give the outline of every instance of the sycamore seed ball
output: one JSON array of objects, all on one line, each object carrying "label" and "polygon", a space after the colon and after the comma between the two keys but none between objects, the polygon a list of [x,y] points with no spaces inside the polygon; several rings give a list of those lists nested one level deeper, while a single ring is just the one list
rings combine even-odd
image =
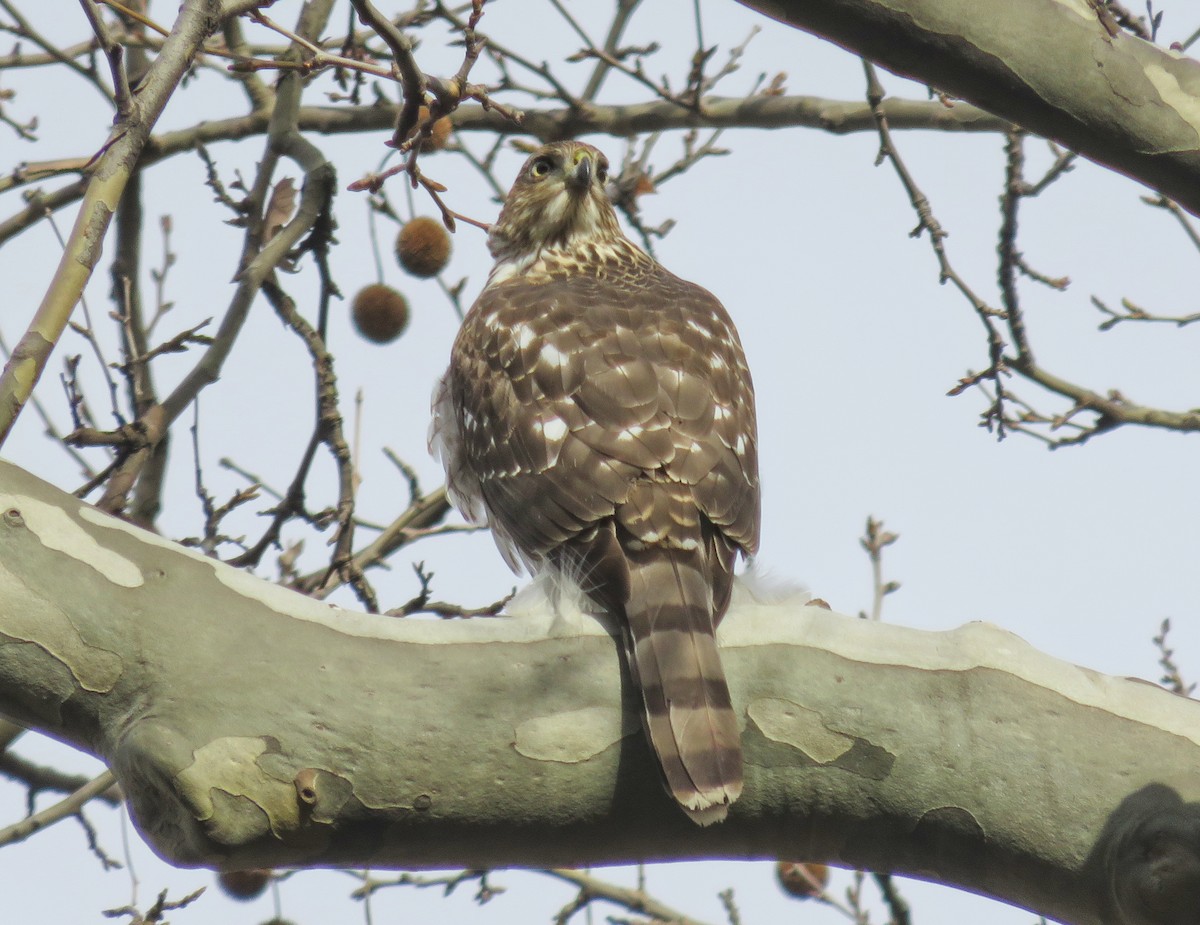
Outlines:
[{"label": "sycamore seed ball", "polygon": [[356,328],[363,337],[376,343],[388,343],[396,339],[407,327],[409,312],[407,301],[401,293],[383,284],[371,284],[362,288],[353,299],[351,313]]},{"label": "sycamore seed ball", "polygon": [[[434,121],[430,129],[430,135],[420,144],[420,153],[425,154],[443,150],[447,146],[452,127],[451,118],[444,116]],[[429,118],[430,112],[427,106],[422,105],[419,110],[418,126]]]},{"label": "sycamore seed ball", "polygon": [[444,269],[450,256],[451,244],[449,235],[439,220],[425,216],[419,216],[406,223],[401,229],[397,238],[395,248],[397,258],[401,266],[412,275],[423,278],[433,277]]},{"label": "sycamore seed ball", "polygon": [[435,121],[431,128],[431,135],[425,146],[429,151],[439,151],[445,149],[448,143],[452,125],[451,121],[449,117],[442,117]]},{"label": "sycamore seed ball", "polygon": [[784,891],[797,899],[808,899],[820,895],[829,880],[829,868],[824,864],[812,862],[797,862],[777,861],[776,866],[777,880]]},{"label": "sycamore seed ball", "polygon": [[232,898],[244,901],[248,901],[258,897],[264,892],[270,881],[272,872],[270,869],[246,869],[248,870],[223,871],[218,874],[218,882],[223,892]]}]

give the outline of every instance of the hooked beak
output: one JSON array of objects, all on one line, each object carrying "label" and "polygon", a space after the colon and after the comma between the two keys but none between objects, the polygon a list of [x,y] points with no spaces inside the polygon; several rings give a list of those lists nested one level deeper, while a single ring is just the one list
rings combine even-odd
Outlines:
[{"label": "hooked beak", "polygon": [[591,155],[585,152],[580,152],[576,157],[575,168],[568,174],[567,183],[570,188],[578,192],[586,191],[590,187],[594,171],[594,167]]}]

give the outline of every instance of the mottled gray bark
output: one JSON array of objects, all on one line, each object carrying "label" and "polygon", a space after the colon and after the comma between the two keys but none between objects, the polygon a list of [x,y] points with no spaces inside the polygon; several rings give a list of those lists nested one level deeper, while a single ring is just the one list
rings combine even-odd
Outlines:
[{"label": "mottled gray bark", "polygon": [[994,896],[1068,923],[1181,923],[1200,860],[1200,705],[1139,681],[1107,677],[1044,656],[1004,631],[981,623],[935,634],[861,621],[807,606],[795,594],[767,603],[743,591],[722,628],[723,657],[744,731],[747,788],[726,823],[701,830],[664,795],[622,681],[616,645],[597,622],[581,615],[554,617],[532,598],[518,617],[435,623],[352,613],[302,597],[107,517],[13,466],[0,463],[0,713],[98,755],[112,766],[145,837],[164,857],[184,865],[567,866],[647,859],[801,857],[921,876]]},{"label": "mottled gray bark", "polygon": [[1105,25],[1089,0],[1009,0],[983,3],[970,0],[740,0],[747,5],[775,19],[822,36],[901,75],[927,83],[1061,143],[1091,159],[1153,187],[1196,214],[1200,214],[1200,62]]}]

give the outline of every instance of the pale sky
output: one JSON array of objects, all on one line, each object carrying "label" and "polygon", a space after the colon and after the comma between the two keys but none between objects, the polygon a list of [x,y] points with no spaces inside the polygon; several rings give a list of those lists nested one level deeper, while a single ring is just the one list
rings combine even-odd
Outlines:
[{"label": "pale sky", "polygon": [[[1153,636],[1166,616],[1185,676],[1200,678],[1194,439],[1133,427],[1054,453],[1022,434],[1000,442],[977,426],[983,396],[945,397],[961,375],[987,363],[982,327],[960,295],[941,285],[928,241],[907,236],[917,221],[889,164],[874,168],[877,137],[791,130],[727,132],[720,143],[732,153],[705,161],[642,201],[646,223],[678,222],[656,251],[666,267],[709,288],[724,302],[740,329],[757,387],[764,508],[761,564],[781,578],[802,582],[844,614],[870,606],[870,571],[857,541],[870,514],[902,537],[885,555],[885,576],[903,585],[885,604],[884,620],[935,631],[982,619],[1011,630],[1044,652],[1101,672],[1159,680]],[[1135,401],[1179,411],[1200,405],[1200,328],[1124,325],[1103,334],[1089,296],[1176,315],[1195,311],[1196,253],[1167,214],[1140,204],[1143,187],[1082,162],[1070,176],[1024,208],[1019,248],[1038,271],[1072,279],[1063,295],[1026,282],[1022,294],[1033,345],[1046,368],[1098,391],[1116,388]],[[390,260],[391,225],[383,224],[385,280],[409,294],[413,315],[410,331],[387,348],[365,343],[350,329],[346,305],[334,305],[331,335],[347,422],[363,389],[361,515],[385,523],[403,508],[406,488],[380,450],[391,446],[434,488],[441,472],[424,450],[430,388],[442,369],[458,322],[435,282],[413,281]],[[245,483],[217,464],[223,455],[283,488],[310,433],[312,387],[306,356],[261,298],[219,384],[201,396],[200,428],[206,485],[221,500]],[[159,215],[171,214],[178,262],[167,283],[175,307],[156,332],[167,336],[226,310],[241,235],[211,203],[198,158],[180,156],[147,177],[145,270],[157,265]],[[999,136],[896,133],[901,152],[944,227],[953,266],[985,299],[997,303],[995,244],[1003,154]],[[103,873],[71,821],[0,853],[0,890],[13,921],[88,922],[131,899],[126,872]],[[761,73],[787,72],[787,92],[859,101],[865,87],[860,63],[840,50],[727,2],[704,2],[705,39],[720,46],[716,63],[758,25],[741,70],[721,85],[721,95],[746,93]],[[782,897],[767,863],[677,865],[650,870],[649,885],[657,897],[706,922],[723,922],[716,891],[734,886],[744,922],[841,922],[839,913]],[[17,72],[1,75],[19,113],[38,112],[42,142],[28,146],[0,126],[0,166],[93,152],[105,138],[109,115],[79,79]],[[394,556],[391,572],[372,575],[386,607],[416,593],[409,563],[422,560],[436,573],[435,596],[475,606],[504,595],[515,582],[486,536],[434,538]],[[510,891],[477,910],[468,884],[447,901],[436,891],[394,891],[376,897],[373,921],[546,922],[571,893],[532,874],[497,874]],[[315,140],[339,168],[337,280],[347,295],[374,279],[364,198],[344,186],[378,165],[387,133]],[[0,328],[10,344],[20,336],[54,268],[59,245],[43,223],[0,250],[0,272],[11,295]],[[538,59],[556,60],[577,49],[548,4],[490,4],[481,29]],[[283,916],[298,924],[363,921],[344,873],[298,874],[280,886]],[[905,882],[901,887],[921,925],[1030,923],[1033,915],[939,887]],[[635,16],[626,40],[665,46],[647,68],[680,82],[693,46],[690,5],[650,5]],[[69,490],[79,483],[74,466],[27,410],[4,456]],[[176,425],[164,533],[197,534],[201,514],[191,487],[189,413]],[[243,110],[241,96],[209,73],[164,113],[162,130]],[[487,222],[498,210],[484,186],[450,155],[438,155],[425,165],[456,209]],[[173,899],[213,881],[211,874],[167,867],[130,834],[142,908],[165,886]],[[213,889],[194,906],[170,916],[175,923],[257,923],[272,917],[271,899],[234,905]],[[456,236],[447,282],[466,276],[469,302],[490,267],[482,232],[463,226]],[[49,0],[28,14],[52,35],[79,40],[87,29],[76,3]],[[64,355],[84,351],[80,337],[67,335],[37,393],[64,430],[70,429],[58,377]],[[211,148],[224,176],[251,176],[263,144],[257,139]],[[98,764],[28,735],[19,754],[94,773]],[[121,857],[121,817],[98,807],[88,812],[108,853]],[[452,73],[462,52],[436,48],[434,28],[417,56],[427,72]],[[108,277],[99,271],[87,293],[93,318],[106,331]],[[645,90],[613,74],[601,99],[616,103],[645,99]],[[0,828],[24,813],[24,792],[0,785]],[[322,462],[309,481],[314,508],[332,497],[331,468]],[[313,274],[308,268],[283,283],[312,312]],[[155,366],[161,390],[195,359],[190,353]],[[652,161],[660,170],[676,159],[680,134],[662,138]],[[1185,37],[1196,25],[1167,9],[1165,41]],[[889,94],[924,99],[925,89],[882,73]],[[1015,379],[1011,387],[1043,411],[1064,407]],[[252,506],[230,525],[255,537],[262,526]],[[579,88],[592,65],[564,64],[556,72]],[[572,7],[598,39],[605,22],[578,1]],[[1049,162],[1041,142],[1029,141],[1030,175]],[[588,137],[617,161],[625,148],[620,138]],[[507,187],[522,157],[509,152],[496,173]],[[93,362],[88,372],[95,410],[106,407]],[[276,3],[271,17],[290,25],[299,5]],[[324,551],[311,535],[304,561],[315,567]],[[461,140],[480,153],[489,139],[471,134]],[[174,4],[153,3],[152,14],[167,21]],[[407,205],[395,180],[387,190],[398,209]],[[844,890],[851,875],[835,871],[832,889]],[[75,216],[69,208],[57,216],[64,233]],[[531,24],[521,10],[542,8]],[[10,194],[3,216],[20,207]]]}]

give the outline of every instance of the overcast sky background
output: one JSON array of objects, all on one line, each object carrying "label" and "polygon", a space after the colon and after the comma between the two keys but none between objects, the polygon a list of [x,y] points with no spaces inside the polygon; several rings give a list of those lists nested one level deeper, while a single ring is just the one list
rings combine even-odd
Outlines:
[{"label": "overcast sky background", "polygon": [[[982,327],[960,295],[939,283],[928,240],[908,237],[916,220],[889,164],[874,168],[877,137],[791,130],[726,132],[727,157],[708,159],[641,201],[647,225],[678,221],[656,249],[666,267],[713,290],[739,326],[757,384],[764,511],[761,563],[779,577],[803,582],[840,612],[854,614],[870,605],[870,570],[857,541],[870,514],[902,537],[885,555],[885,576],[903,585],[885,604],[885,620],[935,631],[982,619],[1003,626],[1047,653],[1101,672],[1159,679],[1152,637],[1167,616],[1185,676],[1200,677],[1194,437],[1131,428],[1055,453],[1021,434],[1000,442],[977,426],[983,396],[945,397],[960,376],[987,363]],[[1032,342],[1044,367],[1100,392],[1115,387],[1137,402],[1178,410],[1198,406],[1200,327],[1126,326],[1100,334],[1092,294],[1114,305],[1124,296],[1164,315],[1196,311],[1197,254],[1166,213],[1141,205],[1142,187],[1089,164],[1080,164],[1067,179],[1024,207],[1019,246],[1034,268],[1073,280],[1065,295],[1026,282],[1021,286]],[[430,388],[444,366],[458,320],[436,283],[412,280],[389,258],[393,227],[382,223],[385,280],[409,294],[413,316],[409,332],[386,348],[365,343],[352,331],[345,306],[335,306],[330,329],[347,424],[363,389],[361,515],[385,523],[405,507],[407,487],[380,450],[392,446],[433,489],[441,474],[424,450]],[[201,449],[206,487],[221,500],[246,483],[217,464],[224,455],[282,489],[312,429],[311,375],[306,353],[260,299],[218,386],[200,398]],[[164,338],[225,310],[242,235],[212,203],[198,158],[180,156],[146,176],[145,287],[160,246],[158,216],[171,214],[178,262],[167,283],[175,307],[155,332]],[[995,249],[1003,155],[999,136],[899,132],[896,143],[947,231],[951,262],[969,284],[995,305]],[[88,922],[131,900],[126,872],[102,873],[76,823],[66,822],[0,854],[0,896],[12,921]],[[746,94],[760,74],[787,73],[787,92],[858,101],[865,91],[861,63],[838,49],[729,3],[705,1],[705,41],[720,46],[713,62],[762,27],[721,95]],[[0,166],[91,153],[103,142],[111,115],[84,82],[44,71],[0,74],[13,116],[39,115],[41,142],[33,147],[0,126]],[[724,921],[716,892],[734,886],[745,923],[845,921],[837,912],[783,898],[766,862],[678,865],[650,870],[648,884],[657,897],[704,921]],[[436,574],[434,595],[473,606],[498,598],[515,583],[486,535],[428,540],[394,557],[392,572],[373,576],[385,607],[401,604],[417,590],[408,563],[423,559]],[[509,892],[476,911],[469,884],[448,900],[435,891],[396,890],[375,897],[374,921],[545,922],[572,892],[541,877],[497,874]],[[9,344],[17,341],[51,277],[60,247],[43,223],[0,250],[0,272],[9,294],[0,327]],[[489,4],[481,29],[535,59],[560,60],[579,46],[547,3]],[[647,69],[681,84],[695,42],[689,3],[640,9],[626,34],[629,44],[662,43]],[[283,915],[298,925],[363,920],[345,874],[322,872],[294,876],[280,887]],[[946,889],[906,881],[903,888],[921,925],[1030,923],[1033,915]],[[375,279],[364,196],[342,191],[333,270],[346,295]],[[4,456],[69,490],[79,484],[78,471],[27,408]],[[168,536],[196,535],[201,515],[191,485],[189,414],[173,431],[175,461],[161,527]],[[244,111],[239,91],[205,72],[163,115],[160,131]],[[457,210],[486,221],[498,211],[487,189],[458,159],[445,153],[424,163]],[[214,881],[210,873],[167,867],[130,834],[143,909],[164,886],[174,898]],[[379,165],[386,133],[315,140],[338,168],[341,188]],[[254,924],[272,916],[271,898],[237,906],[213,890],[172,922]],[[482,232],[462,226],[445,280],[467,277],[466,299],[478,291],[490,264]],[[87,34],[77,3],[46,0],[24,11],[35,24],[66,42]],[[65,432],[70,428],[58,376],[66,354],[85,352],[81,339],[69,333],[37,392]],[[237,168],[249,181],[264,144],[255,139],[211,148],[227,181]],[[25,757],[95,773],[98,763],[28,735],[17,748]],[[428,29],[417,59],[432,74],[457,70],[462,51],[435,47],[444,30]],[[109,854],[122,853],[120,815],[97,807],[88,811]],[[91,314],[110,346],[106,271],[87,290]],[[1197,25],[1179,4],[1167,8],[1162,43],[1186,37]],[[313,508],[333,498],[332,468],[321,460],[309,482]],[[614,73],[602,102],[644,101],[647,91]],[[23,790],[0,785],[0,828],[24,813]],[[570,5],[595,38],[603,38],[608,4]],[[307,269],[284,283],[311,317],[316,289]],[[191,353],[155,365],[162,392],[195,361]],[[882,73],[888,94],[924,99],[925,89]],[[578,89],[592,69],[587,63],[554,65],[561,78]],[[662,139],[652,162],[660,169],[676,159],[680,134]],[[264,503],[230,524],[256,537]],[[85,359],[95,410],[107,407],[92,360]],[[1017,392],[1045,411],[1063,406],[1014,381]],[[1041,143],[1030,141],[1030,177],[1050,161]],[[269,14],[290,27],[300,4],[288,0]],[[503,157],[497,176],[508,185],[523,156]],[[622,139],[591,137],[616,161],[625,149]],[[310,536],[304,561],[315,567],[325,550]],[[175,4],[157,1],[151,15],[169,23]],[[460,141],[481,152],[491,138],[466,135]],[[406,209],[402,186],[392,181],[391,201]],[[56,218],[65,234],[75,217],[71,208]],[[833,890],[845,888],[850,875],[834,873]],[[604,874],[632,884],[630,870]],[[10,194],[1,214],[20,207]],[[289,163],[276,176],[300,176]],[[494,76],[481,62],[476,80]]]}]

